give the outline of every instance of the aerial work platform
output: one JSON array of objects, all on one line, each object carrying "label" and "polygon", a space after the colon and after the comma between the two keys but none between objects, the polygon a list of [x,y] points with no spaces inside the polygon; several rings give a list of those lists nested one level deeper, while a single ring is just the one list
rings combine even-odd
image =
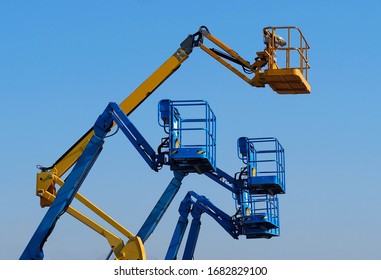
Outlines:
[{"label": "aerial work platform", "polygon": [[[268,60],[268,69],[264,70],[262,77],[265,82],[275,91],[279,94],[307,94],[311,92],[311,87],[308,81],[308,70],[310,66],[308,62],[308,53],[309,45],[299,28],[290,26],[284,27],[267,27],[263,29],[265,43],[267,47],[263,54]],[[284,36],[285,40],[280,36]]]},{"label": "aerial work platform", "polygon": [[187,172],[196,172],[200,174],[210,171],[214,171],[216,167],[216,118],[208,103],[202,100],[186,100],[180,101],[162,100],[159,104],[159,123],[164,129],[169,136],[164,141],[162,147],[168,148],[168,162],[172,170]]}]

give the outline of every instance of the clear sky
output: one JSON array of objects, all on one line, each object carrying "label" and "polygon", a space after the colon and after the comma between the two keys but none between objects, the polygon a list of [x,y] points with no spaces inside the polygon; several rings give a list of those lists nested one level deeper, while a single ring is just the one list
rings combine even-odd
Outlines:
[{"label": "clear sky", "polygon": [[[0,68],[1,118],[0,235],[0,259],[18,259],[45,213],[34,194],[36,165],[50,165],[92,126],[109,101],[120,102],[142,82],[175,51],[188,34],[195,33],[201,25],[206,25],[212,33],[250,62],[263,47],[261,32],[263,27],[293,25],[301,28],[311,46],[309,79],[313,93],[302,96],[280,96],[266,88],[252,88],[197,48],[180,69],[131,115],[131,119],[155,148],[165,134],[157,124],[157,104],[160,99],[207,99],[217,117],[217,166],[232,175],[242,166],[236,154],[236,140],[241,136],[254,137],[275,136],[286,149],[287,194],[280,197],[281,237],[268,240],[234,240],[205,214],[195,255],[195,259],[381,259],[379,236],[381,229],[380,141],[381,96],[379,87],[381,56],[378,50],[381,40],[379,16],[381,5],[378,1],[237,1],[233,2],[215,1],[40,1],[31,1],[0,1]],[[80,191],[135,234],[173,176],[167,168],[158,173],[152,172],[122,134],[107,140],[103,151]],[[63,215],[44,248],[45,259],[103,259],[109,251],[107,242],[68,215]],[[234,201],[229,192],[203,176],[191,174],[184,181],[182,188],[157,229],[146,243],[148,259],[163,259],[178,217],[177,208],[187,191],[192,190],[207,197],[226,212],[233,213]]]}]

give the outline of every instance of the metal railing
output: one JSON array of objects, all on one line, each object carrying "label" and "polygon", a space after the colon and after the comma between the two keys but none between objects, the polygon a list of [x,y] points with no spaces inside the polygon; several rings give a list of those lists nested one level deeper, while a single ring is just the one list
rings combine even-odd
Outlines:
[{"label": "metal railing", "polygon": [[[286,69],[290,69],[294,68],[299,69],[307,81],[308,79],[308,70],[310,67],[308,60],[308,51],[310,47],[304,36],[299,28],[294,26],[286,26],[282,27],[267,27],[263,29],[265,43],[268,45],[265,51],[269,57],[268,66],[269,69],[275,69],[279,68],[279,61],[276,61],[276,51],[284,52],[285,61],[284,61]],[[293,55],[295,52],[296,60],[298,65],[294,65]],[[287,39],[283,39],[282,35],[283,36]],[[292,41],[296,39],[294,38],[297,37],[296,41]]]}]

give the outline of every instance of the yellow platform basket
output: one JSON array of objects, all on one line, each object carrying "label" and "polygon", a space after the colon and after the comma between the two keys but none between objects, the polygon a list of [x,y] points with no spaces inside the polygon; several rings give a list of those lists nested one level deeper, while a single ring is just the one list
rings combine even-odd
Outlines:
[{"label": "yellow platform basket", "polygon": [[267,45],[265,52],[268,59],[268,69],[264,71],[263,76],[265,83],[267,84],[275,91],[279,94],[307,94],[311,92],[311,87],[308,81],[308,70],[310,67],[308,60],[308,53],[309,45],[299,28],[291,26],[287,26],[283,27],[267,27],[263,29],[264,39]]},{"label": "yellow platform basket", "polygon": [[269,69],[264,71],[264,76],[269,86],[275,91],[279,94],[308,94],[311,92],[311,88],[308,82],[303,75],[299,69],[287,68],[289,69]]}]

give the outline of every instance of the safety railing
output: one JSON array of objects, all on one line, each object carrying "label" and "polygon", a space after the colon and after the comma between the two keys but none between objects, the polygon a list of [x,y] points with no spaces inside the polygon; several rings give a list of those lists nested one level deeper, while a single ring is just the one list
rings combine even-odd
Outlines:
[{"label": "safety railing", "polygon": [[208,103],[202,100],[186,100],[174,101],[164,100],[159,103],[159,123],[169,135],[169,158],[181,157],[184,161],[193,159],[197,162],[197,158],[207,158],[214,170],[216,163],[216,118]]},{"label": "safety railing", "polygon": [[268,66],[269,69],[285,68],[290,69],[294,68],[299,69],[307,81],[308,79],[308,70],[310,67],[308,60],[308,51],[310,47],[301,31],[298,27],[290,26],[285,26],[283,27],[267,27],[263,29],[265,43],[267,47],[265,51],[269,57]]},{"label": "safety railing", "polygon": [[274,236],[278,236],[280,232],[279,225],[279,207],[277,195],[261,194],[263,195],[252,194],[247,190],[243,190],[239,195],[235,195],[237,214],[238,212],[237,218],[241,221],[243,228],[243,233],[252,236],[251,238],[255,238],[255,236],[261,237],[265,234],[269,234]]},{"label": "safety railing", "polygon": [[[255,138],[250,138],[242,137],[238,139],[237,152],[238,156],[246,165],[246,172],[249,183],[259,181],[263,185],[267,183],[270,184],[277,183],[284,193],[285,189],[285,156],[284,149],[277,139],[273,137]],[[259,176],[262,180],[257,180]],[[267,181],[264,179],[272,179]]]}]

